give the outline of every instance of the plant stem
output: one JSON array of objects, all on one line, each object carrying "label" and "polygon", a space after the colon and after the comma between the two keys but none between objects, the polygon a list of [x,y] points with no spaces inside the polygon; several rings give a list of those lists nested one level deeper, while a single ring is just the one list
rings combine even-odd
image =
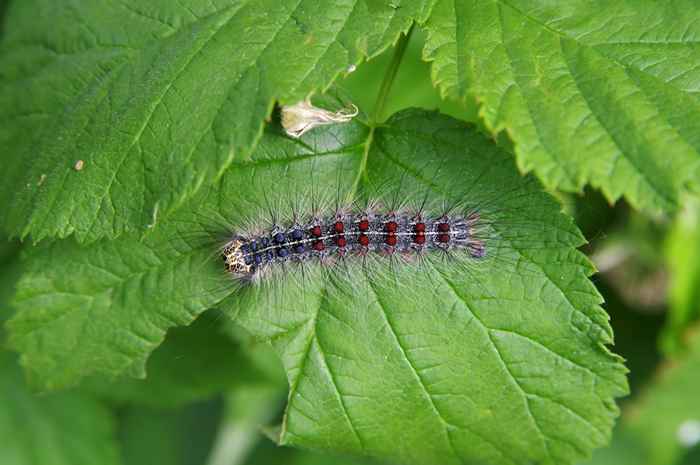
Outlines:
[{"label": "plant stem", "polygon": [[250,385],[252,386],[240,386],[226,396],[227,404],[226,412],[206,465],[240,465],[247,462],[251,453],[262,437],[260,425],[266,425],[279,412],[282,401],[285,397],[284,392],[276,387]]},{"label": "plant stem", "polygon": [[348,195],[346,201],[351,202],[356,194],[363,176],[366,176],[366,170],[369,153],[374,137],[375,128],[382,122],[382,117],[387,99],[396,76],[414,27],[413,23],[407,33],[401,36],[396,46],[392,60],[385,74],[378,94],[373,113],[369,122],[369,131],[364,146],[363,153],[358,172],[353,183],[353,186]]},{"label": "plant stem", "polygon": [[399,68],[412,34],[414,27],[413,23],[407,33],[401,36],[396,46],[392,60],[386,72],[377,97],[371,123],[374,127],[381,122],[387,99],[390,92]]}]

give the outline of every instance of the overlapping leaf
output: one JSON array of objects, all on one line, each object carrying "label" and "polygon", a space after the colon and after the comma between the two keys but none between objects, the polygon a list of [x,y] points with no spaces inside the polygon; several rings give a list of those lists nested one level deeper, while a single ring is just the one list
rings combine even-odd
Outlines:
[{"label": "overlapping leaf", "polygon": [[520,168],[535,172],[548,186],[575,191],[589,183],[601,189],[611,201],[623,196],[635,207],[650,210],[673,210],[686,183],[697,187],[700,169],[700,10],[693,0],[614,2],[604,0],[557,2],[534,0],[439,0],[428,23],[429,36],[425,56],[433,62],[433,79],[445,94],[459,99],[471,94],[482,103],[481,115],[492,132],[506,130],[514,141]]},{"label": "overlapping leaf", "polygon": [[3,405],[0,411],[0,435],[2,442],[0,449],[0,462],[9,465],[65,465],[93,465],[97,463],[107,465],[116,465],[121,463],[115,439],[115,430],[114,419],[106,409],[90,397],[76,393],[64,393],[41,397],[34,396],[25,384],[20,370],[16,363],[16,357],[5,351],[0,350],[0,400]]},{"label": "overlapping leaf", "polygon": [[122,239],[83,248],[71,241],[38,247],[28,258],[26,272],[18,285],[17,302],[18,313],[9,323],[11,344],[24,353],[23,363],[32,382],[48,389],[73,385],[83,377],[98,373],[114,377],[124,375],[144,377],[147,356],[163,342],[167,329],[189,324],[202,312],[221,299],[221,292],[210,292],[203,282],[193,278],[201,266],[202,258],[180,253],[162,236],[149,243],[141,243],[129,235]]},{"label": "overlapping leaf", "polygon": [[5,350],[5,332],[3,327],[5,320],[11,316],[11,309],[8,303],[14,292],[14,285],[18,278],[20,269],[17,258],[17,244],[5,242],[0,245],[0,404],[0,437],[4,438],[0,452],[0,463],[11,465],[33,465],[39,463],[49,465],[75,464],[84,465],[99,463],[110,465],[120,464],[114,433],[113,419],[109,412],[91,396],[73,392],[40,397],[33,394],[27,386],[17,363],[17,357]]},{"label": "overlapping leaf", "polygon": [[191,326],[174,328],[169,331],[164,343],[157,349],[149,359],[146,368],[148,374],[147,379],[92,379],[87,383],[90,391],[121,405],[127,404],[171,409],[190,403],[206,400],[228,391],[241,384],[258,385],[270,384],[269,377],[264,370],[258,368],[244,353],[244,349],[223,332],[220,323],[225,320],[223,316],[217,313],[204,313]]},{"label": "overlapping leaf", "polygon": [[[410,1],[406,5],[348,0],[272,0],[249,2],[238,0],[189,0],[185,2],[120,0],[91,3],[73,1],[33,0],[13,2],[6,18],[6,31],[0,49],[0,105],[4,110],[0,127],[0,145],[4,146],[3,173],[0,198],[4,206],[0,215],[8,231],[16,235],[31,234],[36,241],[47,236],[66,237],[74,232],[79,241],[90,241],[104,236],[112,238],[126,231],[142,231],[160,221],[254,145],[275,99],[294,102],[327,85],[349,65],[390,45],[413,21],[426,19],[429,1]],[[81,161],[81,171],[73,168]]]},{"label": "overlapping leaf", "polygon": [[475,203],[491,214],[497,239],[487,244],[491,259],[469,266],[432,261],[416,266],[379,258],[372,273],[358,261],[324,274],[315,266],[283,278],[273,274],[271,285],[238,289],[229,300],[233,317],[254,336],[272,342],[286,367],[291,393],[279,440],[284,444],[375,456],[399,462],[421,463],[564,464],[580,459],[607,441],[617,411],[613,399],[626,391],[624,366],[604,347],[612,338],[600,297],[588,279],[593,267],[575,248],[583,243],[579,231],[532,179],[519,177],[510,155],[461,122],[434,114],[408,110],[374,131],[358,123],[319,129],[297,142],[268,130],[249,161],[236,161],[212,190],[205,191],[143,241],[129,236],[83,248],[67,243],[40,246],[33,251],[17,297],[20,313],[10,322],[12,344],[22,352],[25,367],[46,386],[69,384],[88,374],[142,374],[146,357],[161,341],[166,328],[186,323],[224,296],[218,262],[207,261],[217,248],[195,248],[208,218],[244,229],[271,208],[284,217],[311,211],[312,206],[351,196],[359,199],[384,185],[407,195],[418,192],[429,202]]}]

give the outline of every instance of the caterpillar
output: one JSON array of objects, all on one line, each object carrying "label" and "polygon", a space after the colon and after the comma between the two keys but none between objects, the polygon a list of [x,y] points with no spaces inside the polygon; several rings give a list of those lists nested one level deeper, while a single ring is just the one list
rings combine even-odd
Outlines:
[{"label": "caterpillar", "polygon": [[[556,224],[546,224],[546,212],[538,211],[535,201],[547,198],[534,178],[518,179],[516,174],[507,176],[518,183],[490,185],[492,172],[500,173],[502,164],[512,162],[503,158],[493,161],[491,166],[472,173],[452,168],[417,169],[429,173],[417,182],[408,171],[394,168],[381,184],[366,180],[361,191],[355,190],[351,178],[345,175],[345,167],[352,163],[352,158],[333,155],[291,161],[285,167],[288,179],[282,179],[282,169],[275,162],[263,168],[243,163],[228,178],[233,186],[249,186],[249,192],[239,192],[235,198],[202,202],[216,205],[216,210],[194,213],[195,219],[183,225],[186,231],[178,231],[177,237],[202,237],[211,258],[216,258],[212,289],[234,296],[247,287],[262,287],[261,291],[276,294],[290,282],[310,293],[329,277],[358,282],[359,278],[345,271],[360,269],[374,284],[384,283],[397,284],[397,279],[388,279],[405,271],[430,276],[437,272],[468,277],[484,291],[488,286],[479,284],[494,277],[486,269],[499,271],[515,270],[524,277],[534,265],[522,260],[522,252],[546,246],[546,241],[552,240],[551,253],[560,247]],[[454,178],[456,172],[465,185],[451,185],[447,178]],[[304,171],[310,173],[303,188],[299,188]],[[205,225],[203,231],[192,233],[192,225]],[[411,285],[402,277],[398,286]],[[232,186],[223,191],[236,192]]]},{"label": "caterpillar", "polygon": [[433,251],[465,250],[471,258],[482,258],[485,254],[485,242],[476,234],[480,215],[474,212],[466,216],[444,214],[438,217],[426,217],[421,213],[412,213],[369,211],[358,213],[342,211],[329,218],[314,218],[303,224],[294,224],[288,227],[276,226],[261,235],[249,237],[237,235],[224,245],[222,256],[226,270],[236,279],[253,280],[271,266],[292,261],[303,262],[314,260],[324,262],[334,257],[344,257],[349,254],[361,256],[370,253],[382,255],[421,253],[429,253]]}]

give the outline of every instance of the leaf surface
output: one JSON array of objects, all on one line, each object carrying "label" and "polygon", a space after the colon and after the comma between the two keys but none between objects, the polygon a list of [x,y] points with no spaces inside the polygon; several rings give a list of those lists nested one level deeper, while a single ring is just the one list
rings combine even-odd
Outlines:
[{"label": "leaf surface", "polygon": [[[376,255],[367,262],[352,256],[342,265],[279,268],[257,285],[230,286],[224,307],[254,337],[271,342],[283,361],[290,385],[289,400],[279,439],[283,444],[413,463],[571,464],[607,442],[617,411],[613,398],[626,392],[625,368],[605,347],[613,339],[599,295],[588,279],[593,267],[576,248],[584,242],[578,230],[533,178],[519,176],[511,156],[465,123],[433,113],[408,111],[395,115],[387,124],[372,130],[359,122],[316,129],[300,140],[290,140],[270,127],[249,160],[235,162],[213,189],[201,192],[188,208],[140,242],[128,237],[83,248],[70,243],[41,246],[32,255],[17,298],[20,312],[11,322],[12,344],[23,352],[24,365],[45,384],[74,382],[86,374],[144,373],[139,370],[168,327],[185,323],[227,294],[212,284],[222,274],[216,244],[202,250],[194,246],[207,218],[227,223],[223,237],[263,227],[270,210],[280,218],[302,217],[321,204],[328,215],[338,199],[383,199],[384,204],[424,199],[429,204],[475,204],[494,232],[486,242],[487,258],[482,261],[431,258],[413,263]],[[210,289],[201,296],[189,299],[193,291]],[[216,259],[207,267],[206,257],[214,255]]]},{"label": "leaf surface", "polygon": [[[593,268],[575,248],[583,242],[579,232],[554,202],[530,179],[519,177],[508,154],[462,123],[428,112],[402,112],[372,134],[370,143],[349,153],[342,187],[371,193],[376,185],[400,186],[400,192],[409,196],[412,190],[455,202],[463,200],[481,205],[484,217],[490,209],[495,214],[494,227],[502,232],[502,256],[464,269],[450,263],[433,263],[420,269],[378,263],[379,271],[367,273],[362,265],[330,279],[311,272],[274,288],[247,288],[237,294],[238,321],[254,334],[270,339],[280,352],[292,386],[280,440],[284,444],[369,454],[401,463],[572,463],[607,441],[615,412],[612,396],[625,392],[624,367],[601,345],[610,342],[610,330],[597,293],[587,279]],[[310,168],[267,161],[267,171],[255,165],[233,171],[234,183],[250,185],[258,193],[284,170],[293,183]],[[324,161],[311,168],[318,185],[324,186]],[[264,157],[283,158],[268,150]]]},{"label": "leaf surface", "polygon": [[330,84],[340,72],[389,46],[415,20],[424,21],[431,2],[413,0],[398,8],[389,4],[351,0],[271,0],[259,1],[219,0],[158,1],[114,0],[92,4],[74,1],[33,0],[13,2],[6,18],[7,29],[0,47],[0,105],[5,110],[0,128],[0,145],[8,147],[3,162],[5,178],[0,189],[0,201],[11,206],[0,213],[7,230],[15,235],[30,235],[37,241],[45,237],[76,235],[81,243],[104,237],[113,238],[126,231],[145,231],[180,206],[202,186],[214,180],[237,158],[243,158],[255,144],[275,100],[293,103]]},{"label": "leaf surface", "polygon": [[127,377],[117,380],[98,378],[90,380],[88,386],[91,391],[120,405],[132,405],[173,409],[188,403],[206,400],[223,393],[241,384],[264,384],[269,378],[265,371],[258,369],[244,353],[244,348],[223,333],[220,322],[224,321],[222,315],[212,312],[206,312],[188,327],[178,327],[170,329],[163,344],[156,349],[148,360],[146,368],[147,379],[135,379]]},{"label": "leaf surface", "polygon": [[18,312],[7,324],[10,331],[9,343],[23,353],[22,362],[31,383],[43,389],[54,389],[74,385],[84,377],[93,375],[145,377],[145,366],[148,355],[163,342],[167,329],[189,324],[200,314],[222,298],[222,292],[212,292],[199,281],[191,279],[207,258],[178,252],[168,237],[161,236],[144,243],[131,236],[110,242],[99,242],[83,248],[71,239],[38,246],[26,256],[26,271],[19,283],[15,303]]},{"label": "leaf surface", "polygon": [[5,351],[0,351],[0,400],[4,406],[0,410],[0,435],[3,439],[3,444],[0,448],[0,462],[6,465],[66,465],[93,465],[97,463],[107,465],[117,465],[121,463],[115,439],[113,419],[108,410],[88,396],[77,393],[63,393],[39,397],[31,393],[25,384],[15,356]]},{"label": "leaf surface", "polygon": [[133,465],[202,465],[206,463],[215,439],[216,430],[221,419],[221,403],[210,402],[192,404],[175,409],[158,409],[139,407],[128,407],[122,410],[119,429],[123,432],[120,438],[125,464]]},{"label": "leaf surface", "polygon": [[481,103],[481,115],[492,132],[507,131],[513,140],[520,169],[534,172],[549,187],[579,192],[588,182],[601,190],[611,202],[623,196],[635,207],[649,211],[673,210],[686,183],[698,187],[700,151],[700,11],[692,0],[624,2],[594,1],[551,2],[540,0],[439,0],[427,25],[429,36],[424,56],[433,62],[433,81],[447,95],[455,98],[476,97]]}]

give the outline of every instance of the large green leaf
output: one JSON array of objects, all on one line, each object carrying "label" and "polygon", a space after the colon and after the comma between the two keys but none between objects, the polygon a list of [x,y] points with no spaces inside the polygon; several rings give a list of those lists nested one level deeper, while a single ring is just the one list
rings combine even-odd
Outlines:
[{"label": "large green leaf", "polygon": [[279,440],[284,444],[375,456],[406,463],[571,463],[607,441],[617,411],[613,398],[626,393],[625,368],[604,346],[613,340],[600,297],[587,278],[594,269],[576,248],[584,241],[572,222],[532,178],[520,177],[510,155],[464,123],[432,113],[407,110],[375,130],[357,122],[314,130],[301,141],[290,140],[270,128],[249,161],[237,161],[214,188],[201,194],[187,207],[141,242],[126,236],[112,243],[99,242],[87,248],[61,243],[37,247],[28,260],[29,271],[21,282],[17,302],[21,310],[10,324],[13,345],[23,352],[23,364],[46,385],[72,383],[87,373],[137,373],[167,327],[185,322],[224,295],[219,260],[206,266],[206,256],[216,255],[216,247],[197,249],[208,217],[242,229],[271,210],[283,216],[311,211],[312,206],[350,196],[359,201],[380,191],[389,199],[478,206],[491,232],[484,261],[444,260],[434,256],[413,264],[376,257],[367,263],[355,258],[324,271],[316,265],[273,273],[262,286],[242,286],[226,302],[237,322],[257,338],[270,341],[281,356],[292,389]]},{"label": "large green leaf", "polygon": [[[37,397],[28,389],[17,362],[17,357],[0,347],[0,435],[2,442],[0,449],[0,462],[4,465],[90,465],[94,464],[115,465],[120,463],[114,435],[113,419],[108,411],[90,396],[74,392]],[[19,276],[19,266],[16,259],[18,248],[16,243],[0,243],[0,346],[4,345],[4,329],[2,325],[11,314],[8,302],[14,291],[14,285]]]},{"label": "large green leaf", "polygon": [[113,465],[121,463],[116,445],[113,419],[107,410],[90,397],[76,393],[64,393],[38,397],[32,394],[24,383],[21,372],[16,363],[16,357],[7,352],[0,350],[0,428],[0,435],[2,442],[0,449],[0,462],[4,465],[92,465],[96,464]]},{"label": "large green leaf", "polygon": [[167,329],[188,324],[222,298],[224,289],[212,291],[206,279],[198,280],[196,276],[205,257],[179,252],[163,235],[143,244],[129,235],[121,240],[101,242],[82,249],[72,240],[39,246],[27,254],[26,271],[19,283],[16,298],[17,315],[6,324],[10,330],[9,343],[24,353],[22,361],[32,384],[49,389],[70,386],[83,377],[98,374],[114,377],[126,375],[144,378],[147,356],[163,342]]},{"label": "large green leaf", "polygon": [[[141,231],[159,222],[254,145],[275,100],[294,103],[316,89],[325,88],[343,69],[388,47],[415,20],[426,20],[431,1],[412,1],[400,6],[390,2],[359,2],[352,0],[270,0],[249,2],[238,0],[188,0],[183,2],[124,0],[93,2],[42,0],[13,1],[6,19],[7,29],[0,48],[0,105],[4,110],[0,141],[5,150],[0,200],[12,206],[0,212],[8,230],[17,236],[31,234],[34,239],[75,234],[79,241],[88,241],[105,236],[112,238],[125,231]],[[78,159],[84,163],[81,171],[73,169]]]},{"label": "large green leaf", "polygon": [[481,115],[492,132],[506,130],[513,139],[520,168],[534,171],[549,186],[578,192],[587,182],[601,189],[611,201],[623,196],[635,207],[650,210],[673,210],[682,187],[691,181],[696,187],[700,171],[700,51],[700,10],[694,0],[612,2],[607,0],[554,2],[542,0],[439,0],[427,25],[429,37],[424,56],[433,62],[433,79],[445,95],[460,98],[470,95],[482,102]]}]

